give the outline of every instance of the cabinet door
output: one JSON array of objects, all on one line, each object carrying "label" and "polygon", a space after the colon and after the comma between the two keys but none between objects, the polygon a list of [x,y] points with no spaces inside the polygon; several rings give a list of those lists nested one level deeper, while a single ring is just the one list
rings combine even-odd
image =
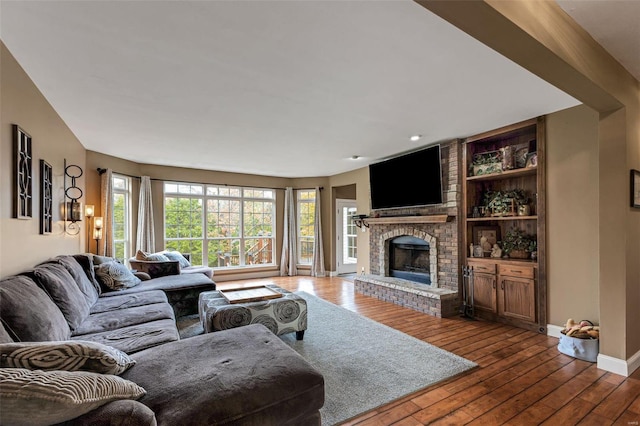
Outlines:
[{"label": "cabinet door", "polygon": [[496,305],[496,275],[483,273],[473,273],[473,293],[474,309],[477,309],[495,313],[497,312]]},{"label": "cabinet door", "polygon": [[536,322],[535,295],[535,280],[515,277],[499,276],[498,301],[498,305],[499,315],[532,322]]}]

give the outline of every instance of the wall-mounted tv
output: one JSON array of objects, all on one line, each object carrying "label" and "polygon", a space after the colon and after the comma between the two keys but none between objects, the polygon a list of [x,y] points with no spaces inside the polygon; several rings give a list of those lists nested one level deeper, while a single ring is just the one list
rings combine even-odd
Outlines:
[{"label": "wall-mounted tv", "polygon": [[430,147],[369,165],[370,178],[371,206],[373,210],[432,205],[442,203],[441,153],[439,144]]}]

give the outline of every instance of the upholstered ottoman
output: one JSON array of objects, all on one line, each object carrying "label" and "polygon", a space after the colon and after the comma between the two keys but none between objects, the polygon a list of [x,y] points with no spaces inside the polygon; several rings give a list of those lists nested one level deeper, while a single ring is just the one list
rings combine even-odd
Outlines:
[{"label": "upholstered ottoman", "polygon": [[296,332],[296,340],[302,340],[307,326],[307,305],[305,300],[299,296],[275,285],[267,285],[267,287],[282,295],[283,297],[253,302],[229,303],[225,297],[218,291],[209,291],[200,293],[199,300],[199,315],[205,333],[224,330],[251,324],[262,324],[275,334],[280,335]]}]

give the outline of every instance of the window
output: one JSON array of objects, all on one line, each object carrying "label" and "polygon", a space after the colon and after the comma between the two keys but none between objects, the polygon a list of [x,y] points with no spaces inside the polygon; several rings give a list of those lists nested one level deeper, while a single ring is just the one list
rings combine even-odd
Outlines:
[{"label": "window", "polygon": [[254,265],[274,264],[275,224],[275,190],[176,183],[165,183],[165,247],[192,254],[192,262],[221,268]]},{"label": "window", "polygon": [[315,190],[299,190],[297,193],[298,231],[298,264],[311,264],[313,256],[315,223],[315,207],[316,203],[315,196]]},{"label": "window", "polygon": [[131,257],[131,211],[130,207],[131,203],[131,178],[115,174],[112,176],[113,190],[113,247],[114,257],[123,262],[127,259]]}]

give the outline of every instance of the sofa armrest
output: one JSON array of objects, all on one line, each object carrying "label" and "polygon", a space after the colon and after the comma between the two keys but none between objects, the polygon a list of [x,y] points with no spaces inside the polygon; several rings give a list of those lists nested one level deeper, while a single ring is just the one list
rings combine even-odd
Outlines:
[{"label": "sofa armrest", "polygon": [[154,412],[148,407],[138,401],[130,400],[117,400],[106,404],[70,421],[59,424],[59,426],[116,426],[156,426],[157,422]]},{"label": "sofa armrest", "polygon": [[132,269],[149,274],[150,278],[155,278],[170,275],[180,275],[180,266],[178,261],[140,261],[133,258],[129,260]]}]

